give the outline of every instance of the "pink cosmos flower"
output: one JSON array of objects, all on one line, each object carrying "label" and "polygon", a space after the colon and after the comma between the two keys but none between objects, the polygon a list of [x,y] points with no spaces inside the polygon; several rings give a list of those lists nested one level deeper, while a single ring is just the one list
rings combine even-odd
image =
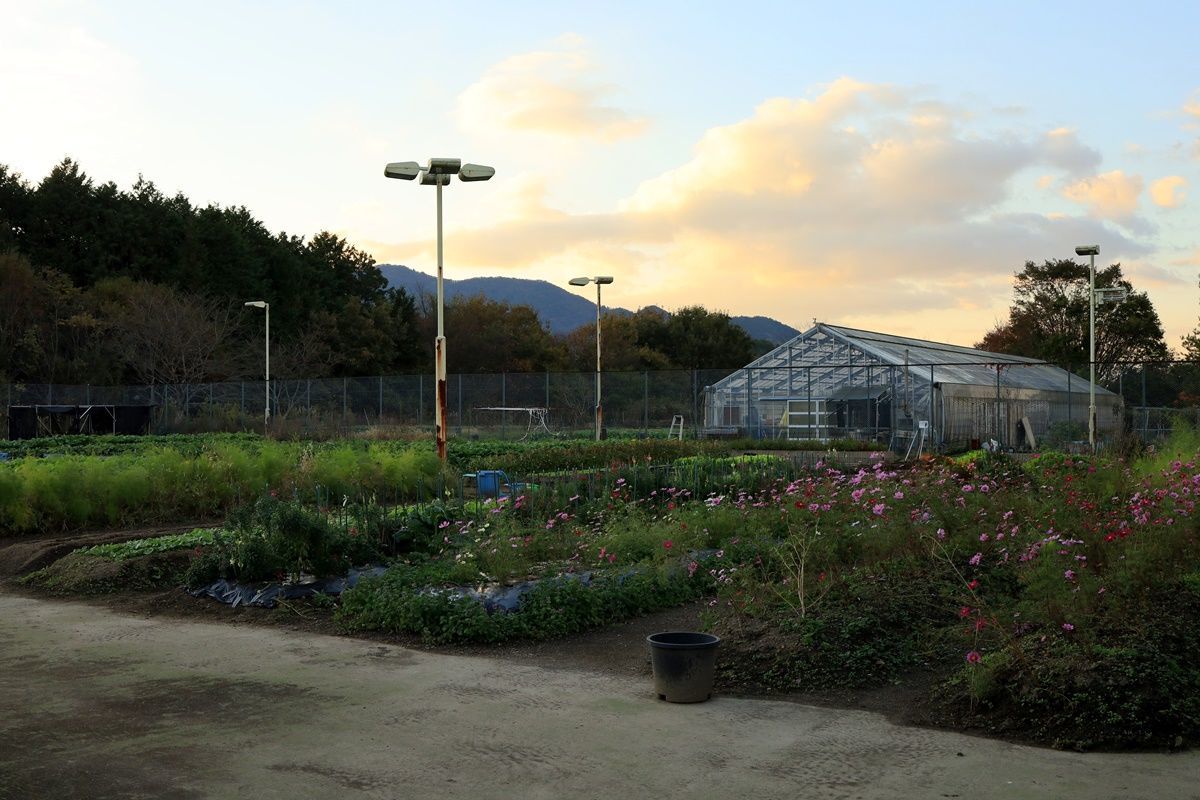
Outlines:
[{"label": "pink cosmos flower", "polygon": [[968,560],[971,566],[977,566],[981,563],[982,557],[982,553],[978,552]]},{"label": "pink cosmos flower", "polygon": [[967,652],[965,657],[968,664],[978,664],[982,658],[980,653],[976,650],[972,650]]},{"label": "pink cosmos flower", "polygon": [[1070,623],[1062,623],[1062,630],[1066,632],[1070,632],[1074,630],[1075,626]]}]

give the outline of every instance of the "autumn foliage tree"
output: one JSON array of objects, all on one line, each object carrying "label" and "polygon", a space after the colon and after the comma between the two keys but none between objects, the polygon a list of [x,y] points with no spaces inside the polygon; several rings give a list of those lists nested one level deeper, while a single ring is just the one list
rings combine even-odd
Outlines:
[{"label": "autumn foliage tree", "polygon": [[[1014,299],[1008,319],[991,330],[976,345],[979,349],[1037,358],[1066,367],[1085,368],[1089,362],[1089,265],[1069,260],[1048,260],[1039,265],[1031,261],[1015,276]],[[1162,360],[1170,358],[1160,319],[1148,296],[1135,290],[1123,276],[1120,264],[1113,264],[1096,272],[1096,288],[1124,288],[1129,294],[1122,303],[1098,305],[1096,311],[1096,356],[1098,381],[1112,380],[1120,370],[1120,363]]]}]

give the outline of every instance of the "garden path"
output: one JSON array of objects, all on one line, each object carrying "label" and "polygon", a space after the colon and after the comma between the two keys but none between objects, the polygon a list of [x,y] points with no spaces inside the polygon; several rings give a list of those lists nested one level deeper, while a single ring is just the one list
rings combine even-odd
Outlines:
[{"label": "garden path", "polygon": [[1020,746],[946,732],[896,726],[874,713],[820,708],[779,701],[725,698],[690,707],[656,702],[647,681],[624,676],[517,664],[493,658],[425,653],[370,641],[290,631],[116,613],[93,605],[43,600],[0,593],[0,798],[251,798],[542,797],[965,798],[1200,798],[1200,754],[1076,754]]}]

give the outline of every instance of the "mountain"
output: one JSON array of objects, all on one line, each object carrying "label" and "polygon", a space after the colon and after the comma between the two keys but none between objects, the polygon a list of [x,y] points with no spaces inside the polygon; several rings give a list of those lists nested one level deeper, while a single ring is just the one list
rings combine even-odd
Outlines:
[{"label": "mountain", "polygon": [[800,331],[776,320],[765,316],[735,316],[730,318],[750,334],[753,339],[770,341],[775,344],[783,343],[799,335]]},{"label": "mountain", "polygon": [[[552,333],[563,334],[595,320],[595,303],[546,281],[508,277],[483,277],[462,279],[444,279],[444,291],[448,300],[458,296],[468,297],[481,294],[491,300],[532,306]],[[402,288],[414,296],[436,293],[436,277],[404,266],[383,264],[378,266],[391,288]],[[733,316],[732,321],[747,331],[752,338],[766,340],[778,344],[798,335],[798,331],[771,318],[759,316]],[[605,306],[606,311],[618,314],[634,313],[624,308]]]}]

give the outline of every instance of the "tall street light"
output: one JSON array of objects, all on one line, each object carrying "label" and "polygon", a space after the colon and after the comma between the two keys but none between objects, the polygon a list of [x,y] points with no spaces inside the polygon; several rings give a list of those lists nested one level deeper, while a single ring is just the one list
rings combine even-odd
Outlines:
[{"label": "tall street light", "polygon": [[1096,450],[1095,430],[1096,424],[1095,378],[1095,315],[1096,299],[1095,276],[1095,257],[1100,251],[1099,245],[1076,246],[1075,251],[1077,255],[1088,255],[1090,259],[1089,318],[1089,360],[1090,364],[1089,383],[1089,445],[1094,454]]},{"label": "tall street light", "polygon": [[596,440],[601,441],[603,422],[601,392],[601,286],[614,283],[614,279],[610,276],[597,276],[592,278],[580,277],[570,279],[569,284],[575,286],[584,286],[590,283],[595,283],[597,291],[596,312],[596,397],[595,414]]},{"label": "tall street light", "polygon": [[437,335],[435,341],[435,433],[438,457],[444,464],[446,460],[447,434],[445,421],[447,409],[446,362],[446,338],[444,334],[443,250],[442,219],[442,187],[448,185],[452,176],[456,174],[464,182],[485,181],[493,177],[495,170],[488,166],[461,163],[460,159],[448,158],[431,158],[423,168],[416,162],[390,162],[385,169],[385,177],[411,181],[420,175],[422,185],[436,185],[437,273]]},{"label": "tall street light", "polygon": [[265,374],[264,431],[265,436],[269,427],[270,417],[270,338],[269,311],[269,303],[262,301],[248,301],[243,304],[247,307],[263,308],[265,312],[265,327],[266,331],[265,342]]}]

